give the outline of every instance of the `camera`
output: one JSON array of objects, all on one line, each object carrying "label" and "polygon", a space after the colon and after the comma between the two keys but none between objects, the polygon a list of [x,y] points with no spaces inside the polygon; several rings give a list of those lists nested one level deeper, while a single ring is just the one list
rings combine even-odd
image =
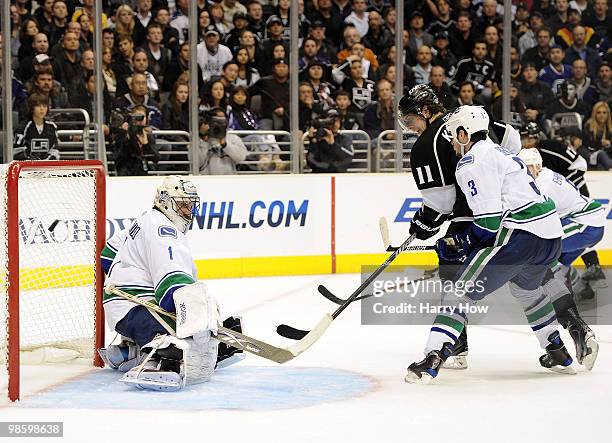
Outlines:
[{"label": "camera", "polygon": [[321,115],[318,115],[312,119],[312,125],[316,130],[316,137],[321,138],[326,135],[324,129],[328,129],[333,131],[336,119],[341,118],[340,112],[335,108],[330,108]]},{"label": "camera", "polygon": [[208,134],[211,139],[221,139],[225,137],[227,132],[227,122],[225,118],[221,117],[215,116],[210,119],[209,124],[209,130]]}]

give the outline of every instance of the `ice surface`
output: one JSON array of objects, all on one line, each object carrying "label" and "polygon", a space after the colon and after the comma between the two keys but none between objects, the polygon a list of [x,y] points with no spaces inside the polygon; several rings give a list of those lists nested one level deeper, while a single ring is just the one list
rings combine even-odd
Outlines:
[{"label": "ice surface", "polygon": [[[432,386],[414,386],[403,382],[406,365],[422,357],[428,326],[361,326],[358,305],[347,309],[311,349],[282,367],[250,355],[242,364],[219,374],[213,382],[185,392],[159,393],[141,392],[117,385],[111,371],[88,371],[85,375],[27,397],[17,405],[0,405],[1,421],[64,421],[64,442],[121,442],[150,441],[207,442],[387,442],[426,441],[479,442],[527,442],[608,441],[612,409],[612,326],[594,326],[600,345],[599,359],[591,374],[581,369],[574,377],[551,373],[538,365],[540,349],[528,326],[470,327],[470,368],[466,371],[443,371]],[[344,298],[359,284],[359,275],[319,276],[218,280],[208,281],[209,289],[218,297],[225,314],[236,313],[243,315],[247,334],[282,345],[290,342],[275,335],[273,324],[284,323],[310,329],[325,312],[332,312],[335,306],[315,292],[321,282]],[[56,381],[58,369],[31,367],[24,373],[24,384],[31,390]],[[567,335],[563,336],[568,345],[572,343]]]}]

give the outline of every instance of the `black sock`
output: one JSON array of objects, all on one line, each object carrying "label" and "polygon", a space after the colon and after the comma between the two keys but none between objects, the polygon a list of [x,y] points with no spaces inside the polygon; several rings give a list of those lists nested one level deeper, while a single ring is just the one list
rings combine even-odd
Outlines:
[{"label": "black sock", "polygon": [[590,251],[580,256],[587,267],[593,265],[599,265],[599,259],[597,253],[597,251]]}]

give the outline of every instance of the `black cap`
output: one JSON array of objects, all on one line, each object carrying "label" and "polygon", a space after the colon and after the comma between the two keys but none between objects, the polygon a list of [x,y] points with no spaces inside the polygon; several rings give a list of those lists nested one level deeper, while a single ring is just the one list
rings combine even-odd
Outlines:
[{"label": "black cap", "polygon": [[266,22],[266,26],[268,27],[275,23],[280,24],[282,25],[282,21],[278,16],[274,15],[273,15],[269,17]]},{"label": "black cap", "polygon": [[247,15],[244,13],[240,11],[239,11],[235,13],[232,18],[232,22],[234,22],[238,19],[242,19],[247,20]]},{"label": "black cap", "polygon": [[288,65],[287,60],[283,58],[278,58],[274,60],[273,65],[274,66],[278,65],[279,64],[284,64]]},{"label": "black cap", "polygon": [[516,7],[518,11],[518,9],[522,9],[529,10],[529,8],[527,4],[523,2],[518,3]]},{"label": "black cap", "polygon": [[434,40],[443,39],[449,39],[448,32],[446,31],[438,31],[434,36]]},{"label": "black cap", "polygon": [[311,28],[320,27],[326,28],[326,26],[323,21],[319,20],[314,20],[311,24],[310,26]]},{"label": "black cap", "polygon": [[582,15],[581,11],[578,9],[569,7],[567,11],[568,15],[571,13],[576,13],[580,15]]},{"label": "black cap", "polygon": [[524,71],[528,68],[532,68],[536,70],[537,72],[537,67],[535,63],[529,62],[527,62],[522,64],[522,71]]},{"label": "black cap", "polygon": [[413,18],[417,16],[423,17],[423,13],[419,10],[414,10],[409,16],[410,21]]},{"label": "black cap", "polygon": [[540,19],[544,19],[544,15],[539,11],[534,11],[530,13],[530,15],[531,17],[536,16],[542,18]]},{"label": "black cap", "polygon": [[319,59],[315,58],[315,59],[309,62],[307,66],[307,69],[314,66],[319,66],[323,68],[325,67],[325,64],[321,61]]}]

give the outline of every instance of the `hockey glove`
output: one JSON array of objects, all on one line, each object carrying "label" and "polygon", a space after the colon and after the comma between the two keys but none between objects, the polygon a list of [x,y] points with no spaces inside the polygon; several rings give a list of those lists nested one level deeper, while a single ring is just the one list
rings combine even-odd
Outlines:
[{"label": "hockey glove", "polygon": [[420,240],[425,240],[437,234],[439,230],[439,226],[443,223],[444,217],[440,214],[435,213],[435,211],[425,207],[423,207],[417,211],[412,219],[409,230],[409,234],[416,234],[416,238]]},{"label": "hockey glove", "polygon": [[450,236],[438,240],[435,245],[435,249],[439,257],[447,261],[455,261],[464,262],[468,255],[473,251],[475,244],[468,231],[462,233],[457,233]]}]

